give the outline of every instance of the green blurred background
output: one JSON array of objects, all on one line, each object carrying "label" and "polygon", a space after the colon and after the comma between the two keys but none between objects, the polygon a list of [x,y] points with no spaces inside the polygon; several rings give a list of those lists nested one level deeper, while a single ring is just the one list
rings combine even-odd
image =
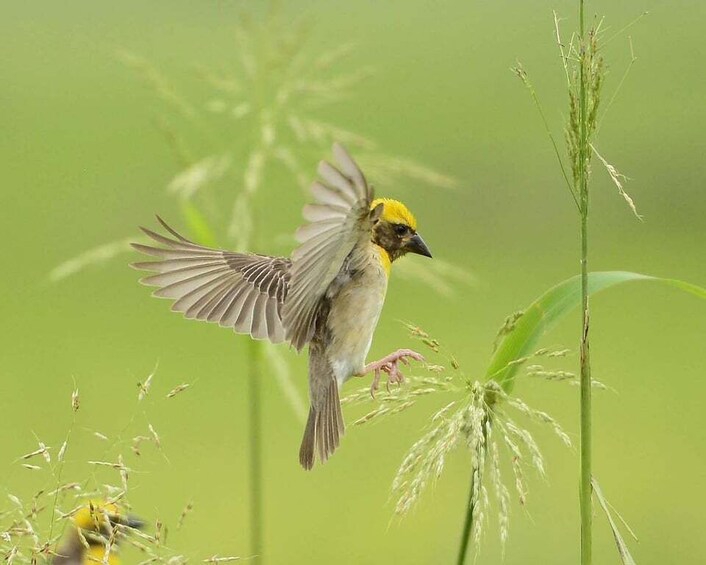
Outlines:
[{"label": "green blurred background", "polygon": [[[28,497],[51,482],[46,472],[21,469],[15,458],[37,446],[35,436],[58,448],[71,421],[70,396],[75,382],[82,401],[63,479],[83,480],[94,472],[85,461],[124,454],[131,469],[131,502],[140,515],[174,525],[187,501],[195,505],[182,530],[172,530],[168,544],[188,555],[248,555],[246,338],[212,326],[185,322],[138,284],[128,253],[54,284],[48,279],[52,268],[89,248],[133,235],[137,224],[152,224],[155,211],[183,228],[179,207],[165,187],[181,168],[155,122],[167,114],[157,95],[115,56],[122,49],[146,58],[198,107],[213,97],[193,69],[227,70],[239,58],[232,33],[241,13],[264,19],[263,7],[253,2],[4,2],[0,19],[0,117],[2,274],[0,374],[0,491]],[[284,2],[282,12],[309,20],[307,52],[314,55],[351,40],[358,46],[334,71],[373,67],[376,72],[342,102],[311,114],[374,138],[382,151],[409,157],[458,179],[456,190],[436,189],[417,182],[375,187],[379,193],[401,198],[417,213],[421,231],[436,256],[472,271],[476,281],[447,298],[418,283],[394,276],[371,356],[412,344],[397,319],[419,323],[454,352],[469,376],[483,373],[499,323],[552,285],[578,272],[577,218],[534,106],[510,68],[519,58],[532,78],[552,126],[559,135],[565,99],[551,9],[569,18],[563,28],[572,29],[575,1],[403,2]],[[599,295],[592,303],[594,376],[617,390],[595,395],[595,471],[606,495],[639,534],[633,553],[640,564],[706,562],[702,535],[706,494],[704,413],[705,305],[693,297],[644,282]],[[628,187],[646,221],[640,223],[630,213],[599,164],[594,163],[591,268],[630,270],[706,284],[705,167],[704,2],[588,2],[588,12],[605,14],[614,32],[648,9],[651,14],[606,46],[609,69],[605,98],[610,98],[630,58],[629,33],[638,59],[604,123],[597,142],[601,152],[632,179]],[[401,459],[443,398],[432,398],[399,416],[368,427],[349,428],[341,449],[328,464],[305,474],[296,461],[302,426],[272,376],[263,378],[265,545],[269,563],[450,563],[455,557],[468,486],[469,454],[456,452],[439,482],[405,520],[394,519],[388,488]],[[548,462],[548,481],[531,475],[527,507],[513,503],[511,533],[503,562],[561,564],[578,562],[578,457],[544,430],[537,430]],[[282,171],[269,177],[255,200],[260,252],[285,252],[275,237],[295,229],[305,197],[291,177]],[[577,440],[577,388],[524,380],[516,390],[527,402],[554,415]],[[146,446],[140,459],[129,451],[129,438],[144,431],[147,418],[160,433],[165,457]],[[596,563],[618,563],[610,532],[598,515],[595,540]],[[577,313],[544,339],[547,345],[577,346]],[[502,562],[495,523],[491,521],[478,563]],[[302,395],[306,392],[305,359],[283,349]],[[136,386],[160,361],[149,400],[137,407]],[[189,390],[167,401],[164,394],[181,382],[193,383]],[[218,131],[237,144],[238,126],[225,124]],[[239,187],[222,184],[219,197],[230,203]],[[115,480],[108,470],[95,475],[97,482]],[[95,429],[111,438],[107,443],[93,436]],[[117,436],[127,440],[105,453]],[[575,354],[564,365],[571,370],[578,362]]]}]

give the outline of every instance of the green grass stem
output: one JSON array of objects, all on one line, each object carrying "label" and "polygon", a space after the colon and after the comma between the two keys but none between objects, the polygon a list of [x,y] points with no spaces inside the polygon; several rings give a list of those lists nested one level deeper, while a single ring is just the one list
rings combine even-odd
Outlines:
[{"label": "green grass stem", "polygon": [[472,470],[467,506],[466,504],[466,513],[460,543],[457,561],[457,565],[464,565],[466,561],[466,557],[468,552],[468,545],[470,540],[473,527],[474,501],[473,492],[474,494],[474,475]]},{"label": "green grass stem", "polygon": [[254,340],[250,340],[248,352],[249,379],[249,428],[250,440],[249,444],[250,456],[249,460],[250,508],[250,542],[251,554],[255,556],[258,564],[264,563],[264,558],[262,553],[263,543],[263,500],[262,477],[262,426],[261,395],[262,373],[261,375],[262,344]]},{"label": "green grass stem", "polygon": [[589,208],[588,175],[589,149],[587,99],[588,95],[587,80],[587,45],[584,18],[585,9],[584,0],[579,0],[579,32],[580,36],[579,67],[579,140],[578,151],[579,155],[578,186],[581,222],[581,273],[582,323],[580,347],[580,505],[581,527],[581,565],[590,565],[592,561],[592,500],[591,471],[592,398],[589,331],[590,322],[588,276],[588,253],[589,243],[588,222]]}]

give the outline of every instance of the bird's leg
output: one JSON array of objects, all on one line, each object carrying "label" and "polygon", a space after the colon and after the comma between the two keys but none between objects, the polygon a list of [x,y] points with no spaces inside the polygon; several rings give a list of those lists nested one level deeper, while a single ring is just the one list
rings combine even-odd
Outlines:
[{"label": "bird's leg", "polygon": [[398,366],[399,362],[409,365],[409,358],[422,362],[424,358],[420,353],[407,349],[400,349],[375,362],[370,363],[366,365],[361,376],[374,371],[374,377],[371,386],[371,396],[375,396],[375,392],[379,387],[380,375],[381,371],[388,374],[387,386],[389,391],[389,383],[404,383],[404,376]]}]

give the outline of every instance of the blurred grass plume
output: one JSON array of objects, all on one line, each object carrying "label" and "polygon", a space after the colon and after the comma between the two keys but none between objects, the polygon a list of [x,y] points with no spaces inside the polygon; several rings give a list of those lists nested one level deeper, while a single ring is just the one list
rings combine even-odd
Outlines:
[{"label": "blurred grass plume", "polygon": [[[385,154],[370,137],[315,117],[312,113],[325,106],[345,101],[360,84],[372,74],[371,68],[339,71],[345,59],[355,50],[352,43],[343,44],[323,53],[313,54],[305,47],[311,31],[306,20],[290,21],[273,5],[262,22],[244,15],[235,27],[236,59],[224,64],[228,68],[216,71],[199,66],[195,75],[203,96],[199,102],[189,101],[165,74],[142,57],[124,50],[117,52],[117,57],[137,74],[162,104],[155,122],[173,153],[180,169],[167,184],[167,192],[181,201],[194,204],[187,209],[196,210],[214,233],[224,233],[211,226],[225,225],[224,232],[236,251],[251,247],[256,214],[252,200],[278,168],[303,190],[307,190],[316,164],[335,141],[349,145],[369,177],[379,186],[402,188],[411,183],[449,189],[458,186],[455,179],[408,158]],[[442,293],[450,293],[453,284],[470,282],[470,274],[442,260],[436,260],[423,270],[408,265],[400,269],[401,276],[417,280]],[[59,265],[52,273],[52,280],[59,280],[126,251],[126,240],[94,248]],[[196,240],[207,245],[193,228],[193,222],[185,218]],[[231,212],[228,218],[222,215],[229,199]]]},{"label": "blurred grass plume", "polygon": [[[16,458],[12,465],[36,474],[34,480],[27,482],[25,493],[13,492],[9,484],[4,485],[5,502],[0,502],[0,554],[6,563],[29,564],[52,561],[61,551],[62,541],[68,536],[76,535],[86,550],[91,546],[93,552],[88,559],[107,564],[124,551],[125,546],[132,546],[142,558],[141,564],[154,563],[179,565],[195,561],[211,562],[232,561],[237,557],[186,556],[167,544],[167,525],[159,518],[154,521],[149,533],[121,524],[111,524],[106,535],[77,528],[71,519],[88,506],[102,512],[92,501],[104,501],[104,505],[118,505],[122,513],[133,510],[130,502],[131,476],[137,473],[148,452],[160,454],[166,459],[163,442],[148,417],[145,401],[150,394],[157,367],[139,384],[134,414],[126,414],[125,421],[111,420],[111,426],[120,430],[113,439],[94,429],[93,423],[81,417],[81,402],[78,387],[72,391],[70,402],[70,423],[63,433],[57,429],[56,435],[46,442],[36,439],[37,447]],[[99,440],[92,459],[80,462],[71,457],[71,445],[78,440],[76,434],[84,436],[91,435]],[[185,516],[194,505],[190,502],[177,520],[177,530],[183,526]],[[102,547],[100,558],[94,556],[97,547]],[[144,448],[146,443],[152,444],[151,451]],[[170,472],[168,464],[162,472]]]}]

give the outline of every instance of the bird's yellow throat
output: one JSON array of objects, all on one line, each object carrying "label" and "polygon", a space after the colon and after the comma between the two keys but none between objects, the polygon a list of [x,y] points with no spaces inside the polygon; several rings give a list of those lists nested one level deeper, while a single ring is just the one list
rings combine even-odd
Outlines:
[{"label": "bird's yellow throat", "polygon": [[391,266],[392,262],[389,253],[382,247],[376,244],[373,244],[377,250],[379,255],[380,261],[388,277],[389,277],[391,270]]}]

